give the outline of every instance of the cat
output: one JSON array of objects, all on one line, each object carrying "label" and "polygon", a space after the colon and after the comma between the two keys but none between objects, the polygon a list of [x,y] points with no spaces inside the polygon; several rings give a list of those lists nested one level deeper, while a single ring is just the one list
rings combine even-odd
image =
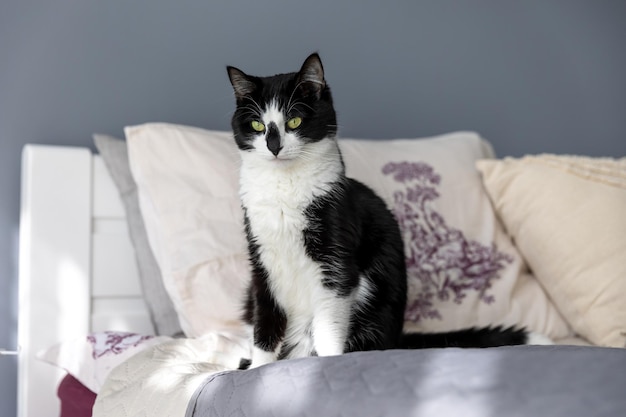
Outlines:
[{"label": "cat", "polygon": [[365,185],[346,176],[344,163],[336,140],[337,124],[330,88],[326,82],[320,56],[315,52],[307,58],[298,72],[265,77],[251,76],[232,66],[226,68],[236,97],[236,109],[232,118],[233,135],[241,156],[240,191],[252,276],[247,292],[243,316],[253,329],[253,348],[248,365],[252,368],[284,358],[338,355],[347,352],[401,348],[456,347],[480,347],[525,344],[532,335],[521,328],[474,328],[448,333],[402,333],[407,294],[407,280],[403,243],[398,224],[383,200]]}]

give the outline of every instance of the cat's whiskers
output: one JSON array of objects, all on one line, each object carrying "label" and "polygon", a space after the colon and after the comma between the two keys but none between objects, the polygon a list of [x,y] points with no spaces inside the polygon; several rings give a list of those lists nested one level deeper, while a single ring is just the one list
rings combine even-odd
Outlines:
[{"label": "cat's whiskers", "polygon": [[255,103],[256,107],[249,105],[244,106],[243,109],[246,111],[242,114],[247,115],[251,115],[256,117],[259,118],[261,117],[261,113],[258,107]]},{"label": "cat's whiskers", "polygon": [[244,112],[240,115],[243,117],[254,119],[260,119],[260,114],[259,116],[257,112],[249,111],[245,111],[247,112]]},{"label": "cat's whiskers", "polygon": [[306,162],[310,162],[317,163],[321,160],[326,160],[330,162],[335,161],[341,158],[341,154],[338,149],[331,151],[327,149],[321,150],[307,148],[303,147],[298,150],[298,158]]},{"label": "cat's whiskers", "polygon": [[299,105],[300,105],[307,108],[313,112],[315,111],[311,106],[301,101],[296,101],[290,105],[287,110],[287,114],[289,114],[292,110],[295,107]]},{"label": "cat's whiskers", "polygon": [[323,152],[313,151],[307,150],[303,148],[303,149],[300,150],[300,155],[314,159],[320,159],[320,157],[340,157],[341,155],[340,151],[332,152],[325,151]]},{"label": "cat's whiskers", "polygon": [[300,85],[303,84],[303,81],[301,81],[294,87],[293,91],[292,91],[288,101],[287,102],[287,113],[289,113],[292,107],[291,105],[290,105],[294,95]]},{"label": "cat's whiskers", "polygon": [[245,98],[250,101],[251,101],[254,106],[255,107],[252,107],[248,104],[243,107],[246,108],[247,108],[255,112],[256,115],[260,116],[262,113],[263,112],[261,107],[252,97],[248,96]]}]

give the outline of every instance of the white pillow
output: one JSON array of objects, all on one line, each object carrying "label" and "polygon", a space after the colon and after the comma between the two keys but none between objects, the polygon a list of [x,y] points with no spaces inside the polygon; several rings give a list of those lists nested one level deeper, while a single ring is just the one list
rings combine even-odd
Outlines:
[{"label": "white pillow", "polygon": [[[495,324],[521,325],[554,338],[568,337],[570,329],[536,281],[528,272],[520,256],[498,223],[474,165],[476,160],[493,156],[489,144],[473,133],[454,133],[433,138],[379,141],[343,139],[339,141],[349,175],[372,187],[401,219],[407,252],[410,294],[405,328],[413,330],[442,331]],[[166,124],[146,124],[126,128],[131,169],[137,183],[141,207],[150,243],[161,269],[166,287],[178,312],[182,328],[188,336],[197,336],[212,331],[241,331],[240,317],[244,290],[250,277],[238,190],[238,150],[230,133]],[[409,211],[418,212],[423,220],[418,222],[408,216]],[[411,238],[411,232],[421,233],[420,238]]]},{"label": "white pillow", "polygon": [[231,135],[225,132],[212,132],[195,128],[162,124],[149,124],[125,129],[132,174],[137,183],[140,205],[151,247],[163,276],[164,284],[178,313],[181,326],[187,336],[194,337],[213,331],[237,332],[243,330],[240,318],[244,291],[250,273],[243,229],[243,217],[237,192],[239,156]]}]

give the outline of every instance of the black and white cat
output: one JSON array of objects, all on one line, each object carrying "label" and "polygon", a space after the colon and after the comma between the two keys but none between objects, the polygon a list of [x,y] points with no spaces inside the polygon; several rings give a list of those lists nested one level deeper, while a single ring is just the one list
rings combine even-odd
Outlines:
[{"label": "black and white cat", "polygon": [[226,68],[236,96],[236,110],[231,121],[235,139],[241,153],[240,194],[245,216],[245,224],[252,270],[252,278],[247,297],[244,317],[253,327],[254,344],[251,361],[251,368],[284,358],[336,355],[346,352],[379,349],[441,347],[445,346],[480,347],[528,343],[530,335],[524,330],[495,328],[473,329],[437,334],[402,334],[407,292],[407,283],[403,243],[397,222],[381,198],[365,185],[346,177],[343,160],[335,138],[337,130],[335,109],[319,55],[313,54],[307,58],[299,72],[265,77],[250,76],[235,67]]}]

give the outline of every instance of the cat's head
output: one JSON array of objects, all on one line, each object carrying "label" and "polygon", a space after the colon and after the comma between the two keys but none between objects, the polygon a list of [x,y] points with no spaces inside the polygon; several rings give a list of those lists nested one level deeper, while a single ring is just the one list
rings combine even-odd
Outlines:
[{"label": "cat's head", "polygon": [[317,53],[308,57],[298,72],[265,77],[251,76],[234,67],[226,67],[236,98],[236,110],[232,119],[232,127],[238,147],[243,151],[254,152],[262,158],[270,160],[292,160],[305,157],[315,143],[328,139],[334,139],[336,132],[336,117],[330,90],[325,80],[322,63]]}]

